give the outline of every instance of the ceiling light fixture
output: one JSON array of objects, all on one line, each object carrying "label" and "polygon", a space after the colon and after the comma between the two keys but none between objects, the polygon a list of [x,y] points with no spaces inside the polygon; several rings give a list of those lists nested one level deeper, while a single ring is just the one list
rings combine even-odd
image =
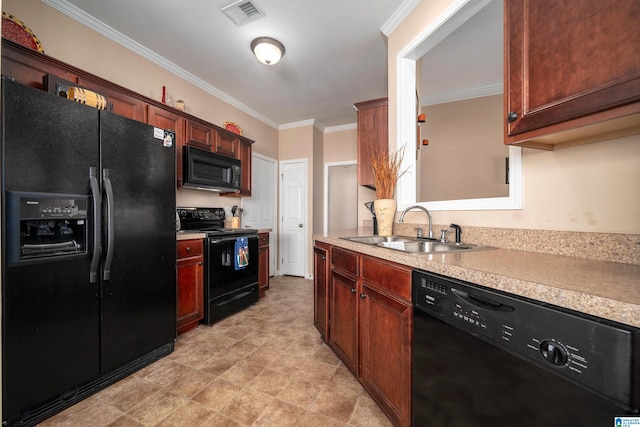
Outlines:
[{"label": "ceiling light fixture", "polygon": [[285,49],[282,43],[273,38],[267,37],[259,37],[251,42],[251,49],[259,61],[267,65],[273,65],[277,63],[285,53]]}]

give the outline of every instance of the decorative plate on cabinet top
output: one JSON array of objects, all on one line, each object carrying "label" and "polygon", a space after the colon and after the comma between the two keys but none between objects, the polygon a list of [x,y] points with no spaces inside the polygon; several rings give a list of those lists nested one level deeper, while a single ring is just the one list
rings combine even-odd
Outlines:
[{"label": "decorative plate on cabinet top", "polygon": [[2,37],[26,47],[44,54],[44,50],[42,44],[32,31],[22,22],[14,16],[3,11],[2,24]]},{"label": "decorative plate on cabinet top", "polygon": [[227,121],[223,123],[224,128],[230,131],[239,135],[242,135],[243,133],[242,129],[235,123],[230,121]]}]

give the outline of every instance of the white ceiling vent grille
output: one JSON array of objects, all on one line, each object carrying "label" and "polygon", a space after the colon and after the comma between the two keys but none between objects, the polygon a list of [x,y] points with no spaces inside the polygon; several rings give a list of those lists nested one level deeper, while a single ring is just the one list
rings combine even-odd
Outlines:
[{"label": "white ceiling vent grille", "polygon": [[220,8],[220,9],[237,27],[260,18],[266,16],[264,10],[253,0],[235,0],[230,3]]}]

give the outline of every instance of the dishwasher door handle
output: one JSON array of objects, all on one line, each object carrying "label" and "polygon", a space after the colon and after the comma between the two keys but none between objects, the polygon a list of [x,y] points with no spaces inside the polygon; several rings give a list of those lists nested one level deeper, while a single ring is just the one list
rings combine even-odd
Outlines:
[{"label": "dishwasher door handle", "polygon": [[511,312],[515,310],[515,308],[511,306],[497,302],[487,298],[474,296],[467,292],[463,291],[453,288],[451,288],[452,293],[459,298],[472,305],[479,308],[495,311],[504,312]]}]

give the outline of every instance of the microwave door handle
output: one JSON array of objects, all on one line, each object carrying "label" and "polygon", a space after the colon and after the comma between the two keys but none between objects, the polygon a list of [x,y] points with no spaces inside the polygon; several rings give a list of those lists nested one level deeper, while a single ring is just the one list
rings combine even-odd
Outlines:
[{"label": "microwave door handle", "polygon": [[97,177],[97,171],[96,167],[90,167],[89,176],[90,189],[93,200],[93,246],[92,257],[90,265],[90,279],[89,283],[96,283],[98,280],[98,268],[101,257],[101,197],[99,185]]},{"label": "microwave door handle", "polygon": [[103,169],[103,183],[106,196],[107,214],[107,222],[106,226],[107,236],[107,246],[106,255],[103,267],[103,280],[110,280],[110,271],[112,263],[114,251],[114,241],[115,229],[114,218],[115,214],[113,190],[110,178],[110,169]]}]

